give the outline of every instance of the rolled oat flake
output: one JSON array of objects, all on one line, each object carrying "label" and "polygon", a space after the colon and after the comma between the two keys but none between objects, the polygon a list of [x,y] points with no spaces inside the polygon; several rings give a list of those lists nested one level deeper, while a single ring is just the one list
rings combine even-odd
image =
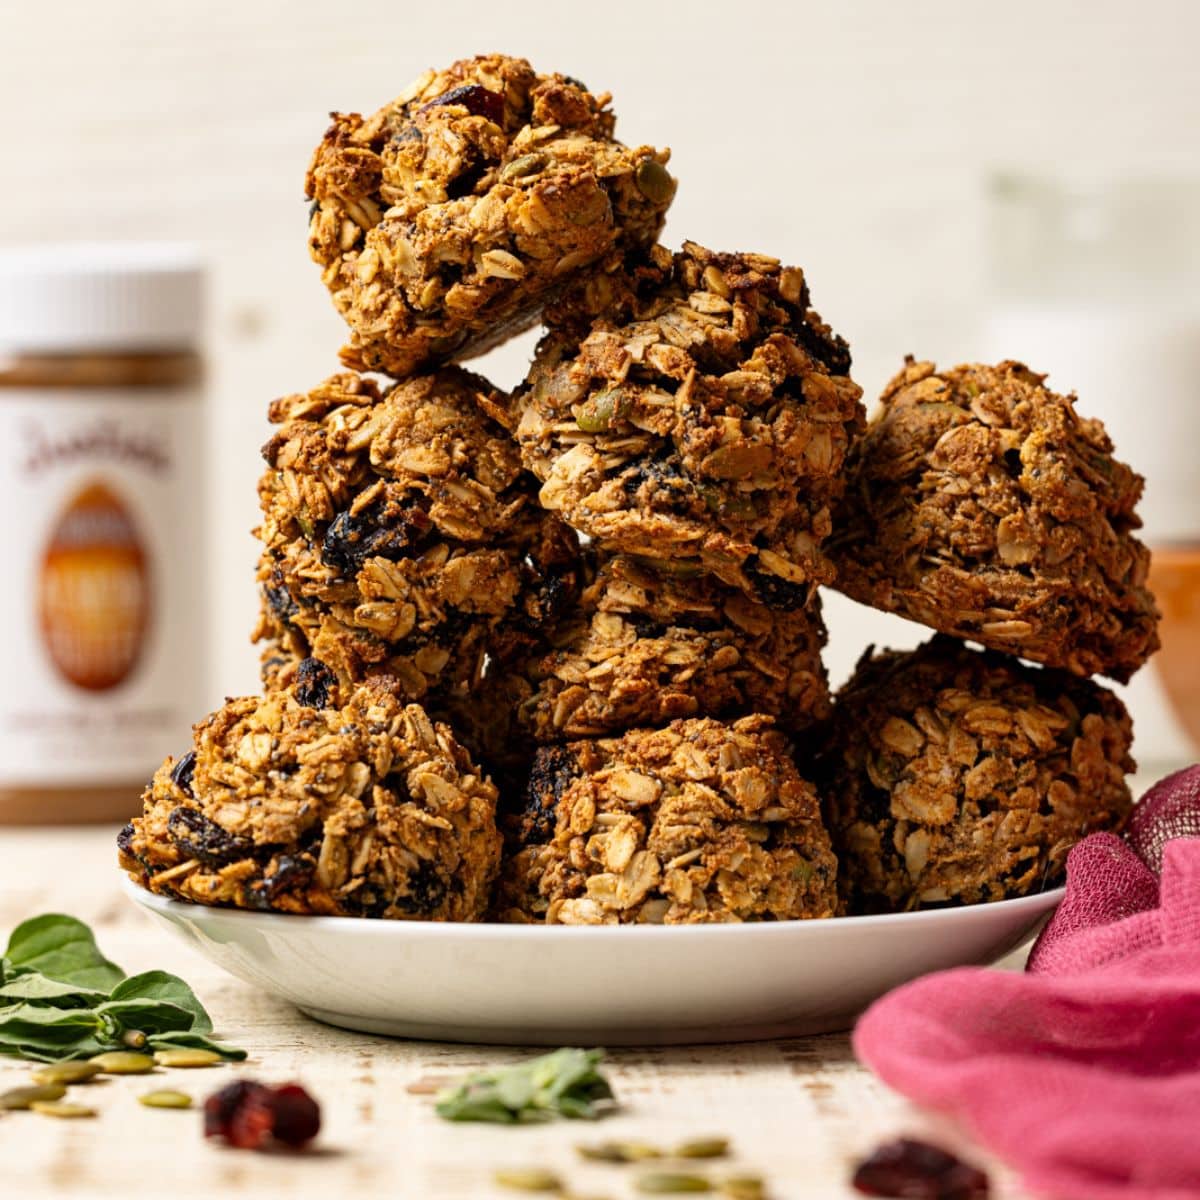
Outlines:
[{"label": "rolled oat flake", "polygon": [[182,247],[154,244],[77,244],[0,250],[0,559],[4,564],[0,617],[6,636],[5,686],[0,691],[0,824],[124,818],[155,763],[187,742],[189,714],[203,707],[204,654],[201,361],[196,349],[201,331],[203,271],[194,253]]}]

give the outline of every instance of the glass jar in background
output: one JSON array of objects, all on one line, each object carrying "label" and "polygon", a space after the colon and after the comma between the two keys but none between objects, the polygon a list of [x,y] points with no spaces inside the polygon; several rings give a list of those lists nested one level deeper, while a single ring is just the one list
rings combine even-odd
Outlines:
[{"label": "glass jar in background", "polygon": [[5,650],[0,696],[0,822],[24,824],[124,820],[136,811],[141,788],[162,758],[188,744],[188,730],[205,698],[206,638],[204,539],[202,364],[197,348],[202,330],[203,270],[193,251],[155,244],[83,244],[0,249],[0,557],[4,565],[0,615]]},{"label": "glass jar in background", "polygon": [[1016,358],[1049,377],[1048,384],[1060,392],[1077,392],[1079,413],[1103,420],[1119,456],[1147,478],[1140,509],[1145,525],[1142,535],[1153,550],[1150,583],[1162,610],[1162,649],[1132,682],[1125,697],[1134,717],[1139,762],[1145,767],[1194,759],[1200,751],[1200,250],[1200,178],[1132,177],[1097,180],[1001,173],[993,178],[989,195],[991,284],[983,336],[987,359]]}]

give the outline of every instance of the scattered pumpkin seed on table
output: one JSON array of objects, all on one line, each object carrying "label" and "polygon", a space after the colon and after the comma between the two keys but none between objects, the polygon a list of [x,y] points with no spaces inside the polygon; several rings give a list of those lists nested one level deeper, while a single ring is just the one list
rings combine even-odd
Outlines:
[{"label": "scattered pumpkin seed on table", "polygon": [[673,1153],[674,1157],[694,1159],[703,1159],[725,1157],[729,1152],[730,1140],[721,1136],[691,1139],[682,1143],[676,1147]]},{"label": "scattered pumpkin seed on table", "polygon": [[156,1064],[154,1058],[149,1055],[132,1051],[109,1051],[93,1057],[90,1062],[97,1065],[99,1071],[106,1074],[145,1074],[153,1070]]},{"label": "scattered pumpkin seed on table", "polygon": [[221,1065],[223,1060],[221,1055],[213,1051],[197,1048],[176,1048],[156,1051],[153,1056],[154,1062],[163,1067],[178,1068],[200,1068]]},{"label": "scattered pumpkin seed on table", "polygon": [[192,1104],[192,1098],[187,1094],[173,1089],[161,1089],[141,1094],[138,1098],[139,1103],[146,1107],[172,1109],[189,1109]]},{"label": "scattered pumpkin seed on table", "polygon": [[48,1085],[59,1084],[69,1085],[86,1081],[101,1073],[101,1067],[93,1061],[66,1061],[46,1065],[32,1072],[32,1079],[38,1084]]},{"label": "scattered pumpkin seed on table", "polygon": [[722,1194],[732,1200],[766,1200],[765,1184],[761,1176],[732,1176],[722,1181],[720,1188]]},{"label": "scattered pumpkin seed on table", "polygon": [[590,1144],[581,1144],[576,1147],[578,1153],[586,1160],[615,1163],[628,1163],[663,1157],[661,1150],[654,1146],[643,1142],[616,1140]]},{"label": "scattered pumpkin seed on table", "polygon": [[666,1172],[658,1172],[641,1176],[636,1182],[634,1189],[643,1194],[684,1194],[707,1193],[712,1191],[712,1183],[705,1177],[693,1174]]},{"label": "scattered pumpkin seed on table", "polygon": [[494,1182],[501,1187],[528,1192],[557,1192],[563,1189],[562,1179],[554,1172],[541,1168],[511,1168],[496,1170],[493,1175]]},{"label": "scattered pumpkin seed on table", "polygon": [[66,1088],[60,1084],[45,1084],[38,1086],[19,1087],[0,1093],[0,1110],[16,1111],[29,1109],[34,1102],[45,1102],[58,1100],[66,1095]]},{"label": "scattered pumpkin seed on table", "polygon": [[88,1106],[62,1101],[46,1100],[33,1101],[29,1106],[31,1110],[44,1115],[62,1119],[68,1119],[91,1118],[97,1115],[96,1110]]}]

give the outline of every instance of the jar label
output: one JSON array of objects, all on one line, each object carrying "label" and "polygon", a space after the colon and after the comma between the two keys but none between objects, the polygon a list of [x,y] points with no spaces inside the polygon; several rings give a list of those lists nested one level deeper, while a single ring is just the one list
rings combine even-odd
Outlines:
[{"label": "jar label", "polygon": [[192,395],[152,390],[80,392],[55,389],[0,392],[0,547],[6,567],[0,607],[7,644],[6,680],[0,688],[0,787],[108,786],[147,779],[162,758],[186,746],[189,726],[205,699],[201,464],[202,410]]}]

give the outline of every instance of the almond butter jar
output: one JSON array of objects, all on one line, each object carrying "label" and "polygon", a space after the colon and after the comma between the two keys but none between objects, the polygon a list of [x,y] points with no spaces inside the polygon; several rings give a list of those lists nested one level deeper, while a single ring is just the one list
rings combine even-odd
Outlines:
[{"label": "almond butter jar", "polygon": [[141,789],[161,758],[187,744],[189,725],[205,701],[205,653],[202,362],[197,350],[202,326],[203,271],[196,257],[184,248],[146,244],[94,244],[0,250],[0,631],[5,653],[0,685],[0,823],[25,824],[123,820],[136,810]]}]

